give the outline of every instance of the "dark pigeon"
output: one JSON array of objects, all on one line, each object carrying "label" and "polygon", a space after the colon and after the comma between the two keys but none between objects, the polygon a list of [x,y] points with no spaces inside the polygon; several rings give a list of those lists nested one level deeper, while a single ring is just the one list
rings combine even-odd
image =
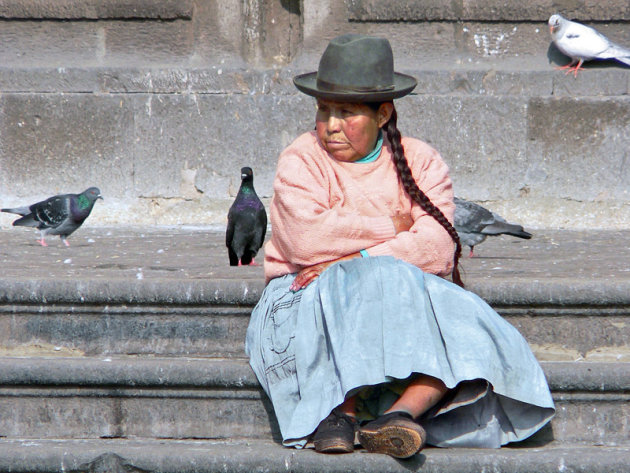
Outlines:
[{"label": "dark pigeon", "polygon": [[267,226],[267,215],[263,204],[254,190],[252,169],[244,166],[241,170],[241,184],[237,195],[228,213],[228,221],[226,235],[226,245],[228,250],[230,266],[256,265],[254,258],[263,244]]},{"label": "dark pigeon", "polygon": [[469,257],[473,257],[474,246],[483,242],[489,236],[494,236],[505,234],[525,239],[529,239],[533,236],[524,230],[522,226],[506,222],[503,218],[478,204],[455,197],[454,200],[456,206],[454,220],[454,226],[458,233],[461,243],[470,247]]},{"label": "dark pigeon", "polygon": [[45,239],[45,235],[59,235],[65,245],[70,246],[66,238],[79,228],[90,214],[96,200],[102,198],[99,188],[92,187],[79,194],[66,194],[54,196],[26,207],[10,208],[4,208],[0,211],[23,216],[13,222],[13,226],[37,227],[41,232],[41,239],[37,241],[43,246],[47,246]]}]

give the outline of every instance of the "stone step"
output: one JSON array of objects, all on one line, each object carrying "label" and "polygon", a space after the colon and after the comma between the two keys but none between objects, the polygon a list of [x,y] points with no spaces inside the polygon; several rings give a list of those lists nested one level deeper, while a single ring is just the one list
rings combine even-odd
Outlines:
[{"label": "stone step", "polygon": [[[38,355],[57,356],[144,355],[169,356],[240,357],[244,355],[244,341],[252,305],[213,304],[213,300],[205,301],[201,299],[190,305],[171,302],[163,305],[156,301],[145,304],[101,301],[102,305],[86,303],[58,303],[48,298],[48,304],[0,304],[0,354],[17,356]],[[557,304],[536,304],[535,300],[522,305],[511,301],[494,301],[494,308],[526,338],[539,360],[572,361],[576,360],[599,361],[630,361],[630,308],[626,305],[593,306],[565,300]],[[591,287],[582,287],[581,296],[587,296]],[[500,285],[493,288],[497,293],[502,289]],[[111,296],[112,285],[108,285]],[[140,297],[138,290],[134,297]]]},{"label": "stone step", "polygon": [[[131,357],[85,358],[1,357],[0,362],[0,430],[6,438],[126,438],[130,437],[227,439],[231,438],[278,439],[278,429],[268,400],[259,386],[246,360]],[[630,411],[630,363],[542,362],[556,403],[557,413],[550,426],[540,431],[531,441],[537,444],[583,442],[600,445],[614,445],[628,442]]]},{"label": "stone step", "polygon": [[[40,281],[36,287],[34,281],[0,281],[4,293],[0,300],[0,354],[19,356],[35,355],[64,356],[135,355],[237,357],[244,355],[244,341],[251,311],[263,288],[262,281],[215,280],[211,281],[162,281],[144,282],[82,281],[80,287],[69,281]],[[525,337],[539,360],[556,361],[630,361],[630,304],[627,284],[606,284],[554,281],[532,286],[518,281],[477,281],[469,288],[479,294]]]},{"label": "stone step", "polygon": [[[250,312],[262,293],[264,282],[262,267],[228,267],[223,232],[211,229],[178,227],[116,228],[85,227],[71,237],[72,247],[67,249],[56,240],[46,249],[34,245],[34,234],[16,229],[0,232],[2,274],[0,278],[0,354],[10,356],[44,356],[127,355],[243,357],[243,343]],[[540,360],[557,361],[630,361],[630,277],[629,268],[619,258],[618,249],[630,245],[628,232],[589,232],[539,230],[529,241],[506,238],[489,239],[476,248],[476,258],[462,257],[462,273],[469,289],[482,297],[523,334]],[[589,264],[591,254],[598,254],[598,266]]]},{"label": "stone step", "polygon": [[[297,92],[291,81],[292,76],[313,67],[297,66],[279,71],[218,68],[70,68],[0,69],[0,112],[4,129],[0,158],[9,164],[0,170],[3,206],[19,205],[26,199],[42,199],[58,192],[81,192],[86,182],[100,186],[106,201],[97,205],[90,220],[103,224],[222,224],[239,184],[238,170],[249,165],[256,172],[256,190],[268,203],[278,154],[295,137],[313,127],[313,99]],[[577,228],[621,228],[630,218],[624,149],[628,147],[630,73],[618,67],[593,67],[577,78],[567,77],[547,63],[526,66],[496,65],[423,67],[410,62],[400,69],[417,76],[420,84],[414,94],[399,102],[401,132],[428,141],[441,153],[450,168],[457,194],[470,200],[498,202],[506,218],[530,226]],[[272,110],[277,132],[269,133],[259,110]],[[226,109],[237,126],[224,127]],[[0,225],[8,226],[12,220],[9,215],[1,215]],[[210,138],[209,130],[221,130],[220,138]],[[52,176],[47,170],[52,166],[56,171]],[[592,155],[606,157],[594,161]],[[43,183],[41,175],[51,175]],[[76,130],[71,137],[65,130]]]},{"label": "stone step", "polygon": [[409,460],[395,460],[385,455],[369,454],[362,449],[348,455],[321,455],[311,449],[297,450],[283,447],[270,441],[250,440],[211,441],[205,440],[149,440],[145,439],[87,440],[43,439],[24,440],[4,439],[0,444],[0,473],[40,473],[104,471],[111,473],[146,472],[157,473],[250,473],[255,471],[305,473],[346,473],[350,472],[373,473],[451,473],[491,471],[497,473],[552,473],[560,471],[570,473],[605,473],[626,471],[630,458],[630,447],[626,445],[614,447],[577,444],[555,445],[534,448],[468,449],[449,449],[427,448]]}]

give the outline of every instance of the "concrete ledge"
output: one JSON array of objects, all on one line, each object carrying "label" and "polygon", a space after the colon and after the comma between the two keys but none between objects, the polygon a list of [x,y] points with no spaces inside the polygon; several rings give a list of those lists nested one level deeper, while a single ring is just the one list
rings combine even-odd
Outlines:
[{"label": "concrete ledge", "polygon": [[[253,306],[258,302],[264,288],[264,279],[252,279],[173,280],[141,280],[137,281],[85,279],[79,281],[40,279],[14,279],[0,279],[0,303],[9,304],[32,303],[55,304],[102,304],[107,305],[128,304],[201,304],[220,305],[235,304]],[[574,316],[582,309],[589,315],[593,313],[593,308],[611,308],[611,313],[630,309],[630,281],[583,281],[570,278],[546,281],[543,285],[537,281],[532,282],[521,278],[512,280],[474,281],[466,287],[498,310],[507,307],[535,306],[534,310],[551,310],[555,307],[574,309]]]},{"label": "concrete ledge", "polygon": [[[164,438],[230,438],[241,436],[251,439],[276,438],[278,430],[272,408],[245,360],[192,359],[115,357],[109,358],[20,358],[0,357],[0,427],[5,437],[12,438],[78,438],[121,437]],[[594,442],[605,446],[627,442],[627,420],[630,413],[630,363],[579,363],[542,363],[556,403],[557,413],[552,423],[528,440],[528,445],[545,445],[552,441],[563,443]]]},{"label": "concrete ledge", "polygon": [[[226,388],[238,390],[260,390],[259,384],[246,359],[187,358],[111,357],[94,358],[76,357],[39,358],[0,357],[0,385],[8,386],[60,386],[150,388]],[[603,396],[623,394],[630,396],[630,363],[545,362],[541,362],[551,390],[555,394],[588,393],[599,394]]]},{"label": "concrete ledge", "polygon": [[45,304],[78,303],[113,305],[130,303],[137,304],[242,304],[253,306],[258,300],[264,288],[264,280],[255,281],[230,279],[218,279],[198,281],[192,280],[173,281],[169,279],[146,281],[110,280],[84,280],[79,282],[63,280],[4,279],[0,281],[0,303],[31,303],[40,302]]},{"label": "concrete ledge", "polygon": [[630,10],[625,0],[615,0],[603,2],[557,2],[550,0],[534,0],[525,2],[514,0],[498,2],[491,0],[470,1],[466,0],[458,0],[447,2],[440,0],[432,0],[419,2],[414,0],[395,0],[384,3],[378,0],[346,0],[349,19],[353,21],[369,22],[388,21],[516,21],[524,22],[531,21],[546,21],[550,15],[557,11],[570,18],[578,20],[618,21],[630,19]]},{"label": "concrete ledge", "polygon": [[149,19],[156,20],[191,19],[193,11],[193,0],[162,0],[158,1],[146,0],[57,0],[53,2],[45,0],[0,0],[0,18],[15,20],[19,19],[28,20],[34,19],[57,20],[89,20],[112,19]]},{"label": "concrete ledge", "polygon": [[[203,68],[197,67],[148,67],[142,68],[126,66],[62,67],[0,67],[0,92],[26,94],[113,94],[248,95],[301,96],[293,86],[292,79],[297,74],[310,72],[311,68],[253,69],[235,60],[233,64],[215,65]],[[445,95],[476,96],[570,97],[576,99],[582,97],[623,97],[630,93],[630,78],[623,66],[615,67],[607,63],[586,64],[586,70],[575,79],[553,69],[554,64],[544,63],[533,65],[526,62],[521,64],[503,63],[472,65],[443,64],[438,68],[426,68],[409,61],[403,71],[418,78],[418,85],[411,96],[441,96]]]},{"label": "concrete ledge", "polygon": [[289,449],[268,441],[203,441],[131,440],[4,440],[0,445],[0,472],[23,473],[39,473],[103,471],[121,471],[175,473],[207,473],[220,471],[226,473],[249,473],[254,471],[308,473],[324,472],[331,473],[353,472],[372,473],[416,472],[431,473],[451,473],[485,471],[500,473],[555,473],[559,471],[575,473],[608,473],[614,471],[625,471],[630,460],[629,446],[601,447],[584,445],[550,446],[539,448],[504,448],[497,450],[473,449],[444,449],[428,448],[410,459],[398,461],[385,455],[369,454],[361,450],[349,455],[321,455],[310,449],[301,450]]}]

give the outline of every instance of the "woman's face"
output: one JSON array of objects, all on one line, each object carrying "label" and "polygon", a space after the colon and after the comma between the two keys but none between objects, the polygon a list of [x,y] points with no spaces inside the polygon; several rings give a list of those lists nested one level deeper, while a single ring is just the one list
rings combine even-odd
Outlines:
[{"label": "woman's face", "polygon": [[377,112],[365,104],[330,101],[332,100],[317,99],[316,132],[322,145],[336,160],[346,162],[353,162],[364,157],[373,150],[377,140],[379,129],[388,121],[393,109],[393,103],[382,103]]}]

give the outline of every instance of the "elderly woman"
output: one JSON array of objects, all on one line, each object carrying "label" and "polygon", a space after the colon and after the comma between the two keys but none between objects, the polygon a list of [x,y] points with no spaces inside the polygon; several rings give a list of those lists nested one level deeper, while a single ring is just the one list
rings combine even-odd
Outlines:
[{"label": "elderly woman", "polygon": [[[247,334],[246,347],[252,367],[273,405],[285,446],[303,446],[311,439],[317,452],[352,452],[357,439],[366,450],[405,459],[417,453],[426,443],[437,446],[496,447],[531,436],[553,417],[554,407],[543,372],[522,336],[477,296],[463,289],[456,264],[462,249],[452,223],[454,210],[452,186],[447,167],[435,150],[420,140],[400,136],[393,100],[409,94],[417,84],[414,78],[394,71],[392,48],[386,39],[352,34],[333,39],[324,52],[317,72],[294,77],[297,89],[317,99],[316,129],[299,136],[279,157],[270,212],[272,236],[265,248],[266,289],[253,312]],[[456,284],[443,279],[450,275]]]}]

